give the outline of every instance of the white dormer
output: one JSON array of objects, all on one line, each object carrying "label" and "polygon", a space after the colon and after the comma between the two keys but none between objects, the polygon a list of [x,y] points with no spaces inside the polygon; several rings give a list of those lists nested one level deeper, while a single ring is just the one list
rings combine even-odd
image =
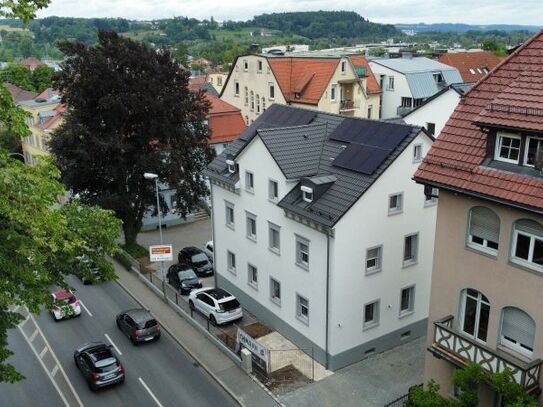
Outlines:
[{"label": "white dormer", "polygon": [[301,187],[302,193],[302,197],[305,202],[307,202],[311,203],[313,200],[313,189],[309,187],[302,185]]},{"label": "white dormer", "polygon": [[234,160],[228,159],[226,161],[226,165],[227,163],[229,173],[235,173],[236,171],[236,164]]}]

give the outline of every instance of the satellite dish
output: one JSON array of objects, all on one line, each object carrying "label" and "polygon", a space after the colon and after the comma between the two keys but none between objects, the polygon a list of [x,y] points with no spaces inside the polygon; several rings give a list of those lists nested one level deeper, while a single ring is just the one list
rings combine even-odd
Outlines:
[{"label": "satellite dish", "polygon": [[540,145],[536,151],[536,152],[534,160],[534,167],[543,173],[543,149]]}]

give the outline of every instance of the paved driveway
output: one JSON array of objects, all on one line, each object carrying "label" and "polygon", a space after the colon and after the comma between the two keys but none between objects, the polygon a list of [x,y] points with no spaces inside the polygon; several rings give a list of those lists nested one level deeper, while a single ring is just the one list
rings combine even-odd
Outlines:
[{"label": "paved driveway", "polygon": [[407,393],[410,386],[423,383],[423,372],[426,338],[423,337],[386,352],[374,356],[340,370],[333,375],[280,397],[281,401],[288,406],[304,407],[309,406],[335,407],[339,406],[346,407],[382,407],[387,403]]}]

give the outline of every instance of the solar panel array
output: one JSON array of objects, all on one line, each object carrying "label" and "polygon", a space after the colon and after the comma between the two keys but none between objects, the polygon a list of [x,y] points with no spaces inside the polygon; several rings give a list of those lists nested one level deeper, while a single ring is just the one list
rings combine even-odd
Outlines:
[{"label": "solar panel array", "polygon": [[349,143],[345,150],[338,155],[331,164],[333,165],[342,168],[370,175],[379,167],[388,156],[411,132],[411,127],[404,125],[374,121],[347,118],[334,130],[329,139],[341,142]]}]

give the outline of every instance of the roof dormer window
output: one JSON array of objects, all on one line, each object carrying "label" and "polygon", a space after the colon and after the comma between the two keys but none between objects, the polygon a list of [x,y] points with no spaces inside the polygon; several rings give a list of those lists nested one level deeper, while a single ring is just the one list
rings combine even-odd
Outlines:
[{"label": "roof dormer window", "polygon": [[541,166],[535,161],[543,161],[543,138],[531,137],[527,137],[525,154],[524,161],[524,165],[532,167],[537,166]]},{"label": "roof dormer window", "polygon": [[302,195],[302,197],[305,202],[311,203],[313,200],[313,189],[309,187],[301,185]]},{"label": "roof dormer window", "polygon": [[500,161],[516,164],[518,164],[519,160],[521,144],[521,139],[520,135],[515,134],[511,133],[498,133],[496,140],[495,154],[494,159]]},{"label": "roof dormer window", "polygon": [[229,159],[225,161],[227,162],[226,163],[228,168],[229,173],[235,173],[236,171],[236,165],[234,161]]}]

